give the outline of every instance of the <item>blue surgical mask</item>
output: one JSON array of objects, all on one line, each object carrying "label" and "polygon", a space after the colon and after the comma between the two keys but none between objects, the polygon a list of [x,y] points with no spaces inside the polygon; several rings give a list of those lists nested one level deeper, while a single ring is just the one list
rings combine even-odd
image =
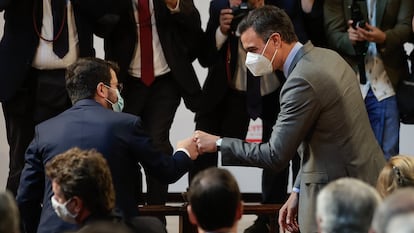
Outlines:
[{"label": "blue surgical mask", "polygon": [[60,203],[56,200],[54,196],[52,196],[51,199],[51,203],[54,210],[58,217],[65,221],[66,222],[74,224],[76,224],[76,220],[77,214],[73,214],[67,209],[67,205],[72,199],[67,200],[65,203]]},{"label": "blue surgical mask", "polygon": [[106,98],[105,99],[106,101],[112,105],[112,107],[113,111],[118,112],[122,112],[122,111],[124,107],[124,101],[118,89],[116,89],[106,85],[103,85],[106,87],[110,89],[115,89],[117,94],[117,102],[115,102],[115,103]]}]

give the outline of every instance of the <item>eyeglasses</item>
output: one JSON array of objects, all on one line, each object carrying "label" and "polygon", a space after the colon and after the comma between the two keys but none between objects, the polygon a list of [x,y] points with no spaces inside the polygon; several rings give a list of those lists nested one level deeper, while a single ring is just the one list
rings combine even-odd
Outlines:
[{"label": "eyeglasses", "polygon": [[[117,82],[116,87],[120,93],[122,92],[123,88],[123,84],[122,83],[118,83]],[[103,84],[109,88],[113,88],[110,86],[113,86],[111,85],[115,83],[110,83],[110,85]]]}]

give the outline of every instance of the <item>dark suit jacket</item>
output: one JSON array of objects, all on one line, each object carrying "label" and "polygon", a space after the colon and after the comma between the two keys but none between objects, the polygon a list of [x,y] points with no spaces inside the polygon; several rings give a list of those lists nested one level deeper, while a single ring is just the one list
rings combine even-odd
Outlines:
[{"label": "dark suit jacket", "polygon": [[[34,29],[34,24],[37,24],[37,28],[41,29],[43,13],[42,10],[42,1],[24,0],[16,1],[4,0],[0,0],[0,10],[5,10],[4,15],[5,22],[4,29],[4,34],[0,44],[0,101],[3,102],[8,100],[13,97],[18,89],[27,77],[28,72],[31,67],[34,56],[39,42],[39,38]],[[95,52],[93,48],[93,36],[92,32],[96,21],[104,12],[102,1],[92,0],[71,0],[73,7],[77,32],[79,41],[79,51],[81,57],[95,56]],[[35,16],[35,22],[32,20]],[[94,8],[88,8],[93,6]]]},{"label": "dark suit jacket", "polygon": [[[140,162],[154,177],[165,183],[170,183],[174,182],[187,172],[192,163],[191,159],[183,152],[176,152],[172,157],[154,149],[150,137],[143,132],[140,118],[126,113],[116,113],[103,107],[92,99],[79,100],[72,108],[55,117],[40,124],[35,129],[35,136],[26,153],[26,161],[18,191],[17,200],[23,219],[24,226],[30,229],[36,229],[36,221],[40,215],[39,233],[52,233],[61,231],[67,227],[56,215],[51,205],[50,199],[53,194],[50,180],[45,178],[44,167],[46,163],[56,155],[76,146],[85,149],[95,148],[105,156],[112,173],[114,186],[116,193],[116,204],[126,217],[138,215],[135,185]],[[42,203],[44,208],[39,208]]]},{"label": "dark suit jacket", "polygon": [[[408,66],[404,49],[403,44],[409,41],[412,31],[411,24],[414,8],[414,1],[410,0],[382,0],[376,2],[376,23],[377,27],[386,33],[386,41],[382,44],[377,44],[377,50],[383,61],[385,69],[395,89],[400,79],[408,75]],[[325,22],[325,26],[328,39],[328,45],[345,57],[353,66],[357,65],[358,60],[355,56],[355,52],[351,42],[349,39],[347,29],[347,21],[351,19],[351,13],[349,9],[353,0],[326,0],[324,6]],[[362,7],[363,14],[367,15],[366,8]]]},{"label": "dark suit jacket", "polygon": [[[199,13],[195,7],[192,0],[180,0],[180,13],[171,13],[167,7],[164,0],[152,0],[154,4],[154,11],[157,30],[162,48],[168,65],[171,70],[173,77],[179,85],[186,105],[190,110],[194,111],[197,106],[196,98],[201,92],[201,88],[194,69],[192,63],[198,55],[203,34],[200,17]],[[111,34],[105,38],[105,55],[106,59],[116,61],[120,67],[120,74],[118,77],[122,83],[128,74],[128,70],[136,48],[137,42],[137,29],[131,0],[114,0],[113,13],[119,16],[119,21],[115,26]]]},{"label": "dark suit jacket", "polygon": [[280,112],[270,139],[268,143],[255,144],[235,139],[223,138],[221,149],[223,165],[230,164],[234,165],[236,160],[245,165],[264,167],[279,170],[285,168],[294,155],[298,147],[301,157],[301,169],[295,181],[295,187],[300,188],[299,203],[299,224],[302,232],[317,232],[315,212],[316,208],[316,197],[320,189],[329,182],[340,177],[355,177],[373,185],[375,184],[379,173],[385,164],[383,153],[376,140],[370,125],[356,76],[350,66],[334,51],[315,47],[311,43],[307,43],[297,53],[290,66],[287,79],[281,90],[280,101]]}]

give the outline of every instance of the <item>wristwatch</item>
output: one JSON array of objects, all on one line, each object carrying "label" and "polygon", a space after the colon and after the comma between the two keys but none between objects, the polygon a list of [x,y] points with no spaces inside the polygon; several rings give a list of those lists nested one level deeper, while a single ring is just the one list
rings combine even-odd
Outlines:
[{"label": "wristwatch", "polygon": [[220,151],[222,142],[222,138],[220,138],[216,141],[216,145],[217,151]]}]

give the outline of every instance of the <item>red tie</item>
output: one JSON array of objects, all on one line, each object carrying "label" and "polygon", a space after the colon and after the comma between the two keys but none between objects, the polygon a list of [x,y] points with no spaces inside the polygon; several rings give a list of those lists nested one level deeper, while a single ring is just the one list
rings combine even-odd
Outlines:
[{"label": "red tie", "polygon": [[141,64],[141,80],[146,86],[150,86],[154,80],[153,56],[152,37],[152,31],[151,16],[149,8],[149,0],[138,0],[138,6],[139,24],[140,32],[139,30],[140,40]]}]

